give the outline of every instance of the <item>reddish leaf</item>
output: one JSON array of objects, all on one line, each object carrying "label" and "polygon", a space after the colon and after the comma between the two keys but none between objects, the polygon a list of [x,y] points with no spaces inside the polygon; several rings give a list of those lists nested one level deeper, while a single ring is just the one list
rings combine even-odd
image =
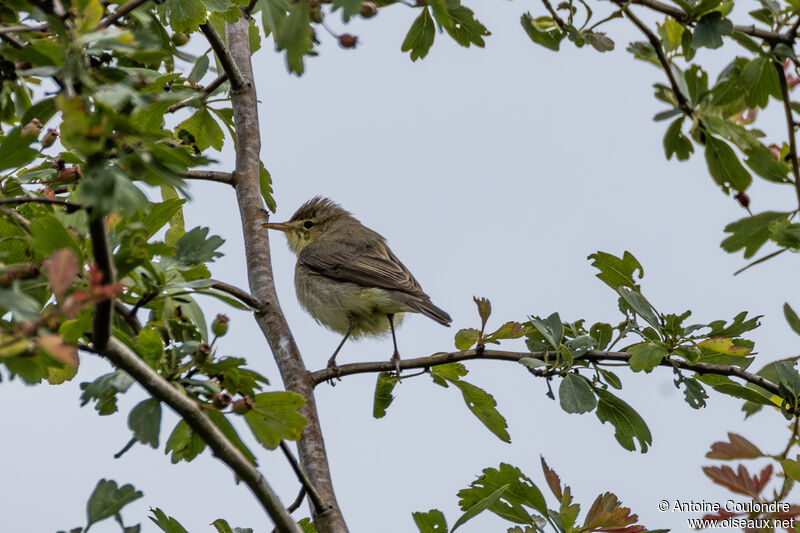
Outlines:
[{"label": "reddish leaf", "polygon": [[79,272],[78,260],[75,254],[72,250],[64,248],[56,251],[44,262],[51,288],[58,301],[61,302],[62,298],[66,291],[72,284]]},{"label": "reddish leaf", "polygon": [[729,442],[716,442],[711,445],[711,451],[706,454],[706,458],[724,460],[749,459],[765,456],[758,447],[740,435],[728,432]]},{"label": "reddish leaf", "polygon": [[616,495],[607,492],[597,497],[587,514],[583,528],[588,531],[608,531],[632,533],[646,530],[641,526],[634,526],[633,530],[628,528],[639,519],[637,515],[632,515],[629,508],[622,507]]},{"label": "reddish leaf", "polygon": [[703,471],[712,481],[725,487],[735,493],[757,498],[772,475],[773,469],[772,465],[767,465],[758,475],[751,478],[747,470],[743,465],[739,465],[737,473],[727,465],[721,467],[709,466],[703,467]]},{"label": "reddish leaf", "polygon": [[558,475],[553,470],[549,468],[543,457],[541,457],[542,468],[544,472],[545,478],[551,490],[558,500],[561,501],[563,498],[563,492],[560,483],[560,479]]},{"label": "reddish leaf", "polygon": [[47,334],[37,338],[37,345],[55,359],[76,368],[79,363],[78,350],[76,346],[67,344],[61,336],[56,334]]},{"label": "reddish leaf", "polygon": [[491,313],[491,304],[489,300],[485,298],[472,297],[477,306],[482,323],[482,331],[485,326]]}]

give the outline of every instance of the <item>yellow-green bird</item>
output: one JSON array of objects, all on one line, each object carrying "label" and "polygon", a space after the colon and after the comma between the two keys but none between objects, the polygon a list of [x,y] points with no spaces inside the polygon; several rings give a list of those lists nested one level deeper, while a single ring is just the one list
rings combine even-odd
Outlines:
[{"label": "yellow-green bird", "polygon": [[295,286],[298,299],[302,306],[318,322],[344,336],[328,362],[329,367],[336,368],[336,356],[349,337],[377,336],[391,330],[394,346],[392,360],[399,375],[399,354],[394,330],[405,312],[419,312],[448,327],[451,321],[449,314],[435,305],[410,272],[392,252],[381,235],[363,225],[347,211],[329,199],[316,196],[301,206],[286,223],[265,223],[264,227],[285,232],[289,247],[297,256],[295,275]]}]

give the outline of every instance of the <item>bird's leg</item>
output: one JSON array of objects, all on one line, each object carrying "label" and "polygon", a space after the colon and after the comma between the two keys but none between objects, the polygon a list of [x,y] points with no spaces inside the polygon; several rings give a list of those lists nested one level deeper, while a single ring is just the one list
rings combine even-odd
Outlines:
[{"label": "bird's leg", "polygon": [[[355,328],[356,325],[354,321],[351,321],[350,325],[343,338],[333,353],[328,362],[327,367],[337,372],[337,378],[339,378],[338,371],[338,366],[335,361],[336,357],[343,346]],[[332,378],[329,384],[334,385]]]},{"label": "bird's leg", "polygon": [[394,362],[395,366],[396,373],[399,378],[400,374],[400,357],[397,345],[394,327],[393,322],[393,314],[386,314],[389,321],[393,342],[394,351],[392,357],[390,361]]}]

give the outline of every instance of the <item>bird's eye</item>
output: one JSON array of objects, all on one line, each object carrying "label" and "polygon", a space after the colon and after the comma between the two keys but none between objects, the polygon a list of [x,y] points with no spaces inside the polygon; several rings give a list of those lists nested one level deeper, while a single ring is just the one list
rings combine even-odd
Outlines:
[{"label": "bird's eye", "polygon": [[309,220],[304,222],[303,227],[306,229],[311,229],[313,225],[313,222]]}]

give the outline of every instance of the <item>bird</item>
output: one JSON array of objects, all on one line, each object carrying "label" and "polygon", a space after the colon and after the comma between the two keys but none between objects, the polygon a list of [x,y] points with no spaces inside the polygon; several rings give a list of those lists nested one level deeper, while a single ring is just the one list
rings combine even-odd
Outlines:
[{"label": "bird", "polygon": [[389,248],[384,237],[364,225],[349,212],[329,198],[317,196],[302,204],[286,223],[263,223],[263,227],[284,232],[289,248],[297,257],[294,280],[297,298],[302,307],[319,323],[344,336],[328,361],[328,368],[337,371],[336,357],[348,338],[356,339],[366,336],[381,336],[391,331],[394,350],[390,361],[395,363],[396,374],[400,375],[400,359],[394,327],[402,321],[404,313],[421,313],[448,328],[452,320],[449,314],[434,304],[411,273]]}]

